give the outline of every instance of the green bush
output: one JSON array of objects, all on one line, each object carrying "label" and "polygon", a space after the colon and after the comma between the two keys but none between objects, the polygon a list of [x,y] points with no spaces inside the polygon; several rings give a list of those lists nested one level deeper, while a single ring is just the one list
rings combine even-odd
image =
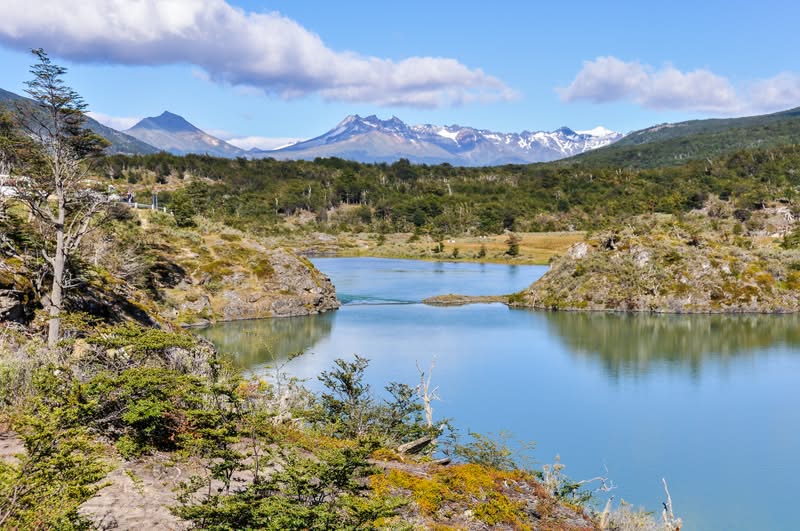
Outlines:
[{"label": "green bush", "polygon": [[173,450],[184,447],[186,443],[199,436],[204,429],[213,429],[225,424],[227,413],[213,406],[220,401],[219,390],[211,387],[200,378],[161,368],[136,367],[124,371],[118,375],[107,373],[100,374],[85,385],[85,395],[92,406],[91,422],[94,427],[116,441],[118,450],[127,458],[156,450]]}]

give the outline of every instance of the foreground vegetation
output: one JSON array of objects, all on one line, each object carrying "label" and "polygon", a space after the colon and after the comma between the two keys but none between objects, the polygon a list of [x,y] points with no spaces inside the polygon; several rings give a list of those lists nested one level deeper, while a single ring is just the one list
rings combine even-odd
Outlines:
[{"label": "foreground vegetation", "polygon": [[127,323],[113,326],[78,320],[56,350],[47,349],[35,329],[4,326],[0,348],[0,415],[6,434],[19,438],[25,451],[0,463],[0,529],[92,528],[104,515],[92,511],[92,500],[115,487],[112,470],[124,469],[136,486],[138,480],[129,464],[165,461],[192,473],[174,484],[177,492],[170,507],[175,526],[214,529],[284,529],[431,528],[435,527],[541,529],[675,529],[672,517],[660,528],[651,517],[628,508],[598,510],[592,506],[590,486],[567,479],[558,464],[538,472],[520,467],[512,448],[502,441],[471,434],[467,440],[451,436],[440,420],[432,424],[425,410],[430,397],[423,388],[393,382],[376,395],[364,381],[367,359],[340,360],[319,378],[325,389],[316,396],[278,370],[271,380],[246,379],[226,365],[210,345],[185,332],[173,332]]}]

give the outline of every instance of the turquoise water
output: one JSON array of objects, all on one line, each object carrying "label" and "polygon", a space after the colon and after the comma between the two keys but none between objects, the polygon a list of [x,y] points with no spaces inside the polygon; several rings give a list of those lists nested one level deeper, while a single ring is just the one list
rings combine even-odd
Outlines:
[{"label": "turquoise water", "polygon": [[676,511],[689,529],[796,529],[794,503],[800,443],[800,319],[796,316],[665,316],[539,312],[509,309],[497,303],[454,307],[431,307],[417,303],[425,297],[447,293],[480,294],[510,293],[526,286],[545,272],[543,267],[424,262],[362,258],[314,259],[316,266],[332,278],[344,306],[337,312],[308,317],[219,324],[201,332],[255,371],[272,362],[270,351],[282,356],[301,351],[306,353],[287,364],[288,371],[317,387],[315,375],[331,366],[334,359],[358,354],[371,359],[368,376],[375,388],[388,381],[417,382],[416,362],[425,369],[436,358],[433,380],[443,400],[434,403],[436,417],[451,417],[462,432],[512,432],[517,439],[537,442],[534,458],[540,464],[551,463],[558,454],[573,479],[607,475],[615,484],[614,496],[658,512],[664,497],[660,478],[667,478]]}]

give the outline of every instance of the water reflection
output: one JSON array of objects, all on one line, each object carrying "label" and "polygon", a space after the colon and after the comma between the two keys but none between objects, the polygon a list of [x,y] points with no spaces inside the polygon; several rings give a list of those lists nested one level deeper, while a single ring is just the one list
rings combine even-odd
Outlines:
[{"label": "water reflection", "polygon": [[549,327],[573,354],[598,359],[608,374],[617,379],[620,375],[640,376],[663,368],[690,372],[693,376],[699,375],[703,363],[710,360],[727,361],[736,357],[756,355],[765,349],[800,345],[800,315],[668,315],[562,312],[545,312],[545,317]]},{"label": "water reflection", "polygon": [[198,334],[212,341],[222,353],[228,355],[242,368],[255,369],[263,365],[286,359],[290,353],[304,352],[331,335],[335,311],[323,314],[301,317],[266,319],[222,323],[197,331]]}]

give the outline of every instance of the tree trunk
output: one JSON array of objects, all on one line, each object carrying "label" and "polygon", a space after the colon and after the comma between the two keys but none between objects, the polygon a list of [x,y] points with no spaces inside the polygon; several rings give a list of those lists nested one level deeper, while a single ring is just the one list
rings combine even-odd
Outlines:
[{"label": "tree trunk", "polygon": [[58,214],[56,226],[56,247],[53,259],[53,278],[50,299],[48,337],[48,348],[54,348],[59,339],[60,326],[61,320],[61,312],[63,304],[63,284],[66,261],[65,234],[64,235],[65,212],[65,199],[62,194],[59,194],[58,201]]}]

